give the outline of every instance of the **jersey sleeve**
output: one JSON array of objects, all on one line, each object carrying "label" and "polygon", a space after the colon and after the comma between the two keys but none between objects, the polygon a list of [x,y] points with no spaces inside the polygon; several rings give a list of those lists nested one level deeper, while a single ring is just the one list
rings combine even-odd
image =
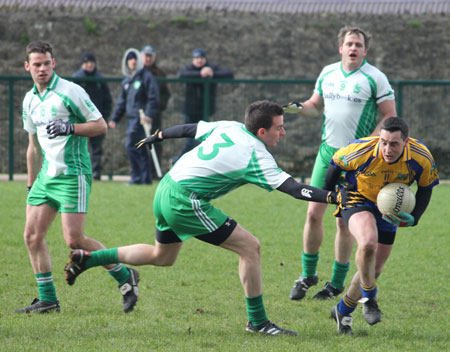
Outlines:
[{"label": "jersey sleeve", "polygon": [[324,67],[318,77],[315,84],[314,93],[321,95],[319,96],[323,96],[323,90],[322,85],[324,80],[327,75],[333,72],[338,68],[337,64],[332,64]]},{"label": "jersey sleeve", "polygon": [[431,188],[438,184],[439,184],[439,176],[437,168],[434,159],[428,149],[423,144],[419,144],[422,150],[421,154],[422,156],[420,163],[423,169],[421,174],[417,183],[419,187],[427,188]]},{"label": "jersey sleeve", "polygon": [[256,150],[252,154],[245,178],[248,183],[251,183],[269,191],[276,189],[291,176],[279,168],[272,155],[266,150]]},{"label": "jersey sleeve", "polygon": [[316,93],[320,95],[321,96],[323,96],[322,84],[324,76],[324,72],[326,68],[324,68],[319,75],[316,81],[314,89],[314,93]]},{"label": "jersey sleeve", "polygon": [[[372,154],[374,148],[374,144],[369,143],[364,146],[360,142],[364,140],[357,140],[340,149],[334,154],[331,160],[330,164],[338,167],[342,170],[349,171],[353,170],[357,170]],[[366,139],[369,141],[369,138]],[[375,139],[375,137],[371,139]]]},{"label": "jersey sleeve", "polygon": [[72,84],[71,86],[72,94],[70,94],[70,100],[68,101],[70,108],[77,117],[80,122],[84,122],[95,121],[101,118],[103,116],[98,109],[94,104],[84,89],[78,85]]},{"label": "jersey sleeve", "polygon": [[203,141],[208,137],[219,124],[219,122],[206,122],[202,120],[198,122],[197,129],[195,137],[195,139]]},{"label": "jersey sleeve", "polygon": [[383,72],[379,71],[378,72],[376,83],[377,87],[376,99],[376,103],[379,104],[384,101],[389,100],[394,100],[395,96],[394,91],[389,82],[386,76]]},{"label": "jersey sleeve", "polygon": [[27,132],[31,134],[35,134],[37,131],[36,125],[34,123],[31,118],[30,109],[31,99],[33,98],[33,94],[29,92],[30,93],[27,93],[23,101],[22,113],[22,117],[24,126],[24,128]]}]

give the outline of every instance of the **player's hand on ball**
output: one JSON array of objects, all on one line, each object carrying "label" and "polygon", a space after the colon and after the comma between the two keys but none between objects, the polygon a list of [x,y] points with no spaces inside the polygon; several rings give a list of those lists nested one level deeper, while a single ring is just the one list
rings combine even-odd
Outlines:
[{"label": "player's hand on ball", "polygon": [[51,121],[46,127],[47,132],[49,136],[49,139],[52,139],[58,136],[64,136],[75,133],[74,132],[74,125],[68,122],[63,121],[62,119],[58,119],[58,120]]},{"label": "player's hand on ball", "polygon": [[291,114],[298,114],[303,109],[303,105],[301,103],[295,102],[291,102],[287,104],[282,106],[284,113]]},{"label": "player's hand on ball", "polygon": [[415,221],[414,217],[410,214],[402,211],[400,211],[397,216],[391,213],[384,214],[382,217],[384,220],[390,223],[395,226],[400,227],[406,227],[413,226]]},{"label": "player's hand on ball", "polygon": [[149,144],[151,149],[152,144],[161,142],[163,139],[159,137],[159,130],[156,130],[153,134],[141,140],[136,144],[136,148],[138,149],[140,148],[144,145]]}]

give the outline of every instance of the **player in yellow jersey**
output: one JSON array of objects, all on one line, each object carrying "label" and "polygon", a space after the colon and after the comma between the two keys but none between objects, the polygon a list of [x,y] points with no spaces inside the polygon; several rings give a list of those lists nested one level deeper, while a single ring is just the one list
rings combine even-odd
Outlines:
[{"label": "player in yellow jersey", "polygon": [[[433,187],[439,184],[439,177],[433,157],[425,145],[416,139],[408,137],[408,127],[404,119],[392,116],[383,121],[379,137],[368,137],[356,140],[335,153],[330,163],[324,189],[334,189],[342,171],[346,171],[345,185],[340,185],[343,199],[335,214],[343,219],[351,235],[357,242],[356,260],[357,271],[348,290],[338,304],[332,308],[331,314],[337,323],[339,333],[352,335],[352,319],[350,315],[356,308],[358,301],[362,298],[365,321],[372,325],[381,321],[381,312],[378,307],[376,295],[377,291],[376,280],[381,273],[382,269],[390,254],[398,226],[415,226],[424,212],[431,198]],[[400,212],[398,217],[391,214],[381,214],[376,205],[377,195],[382,187],[395,181],[409,185],[417,182],[416,204],[411,214]]]}]

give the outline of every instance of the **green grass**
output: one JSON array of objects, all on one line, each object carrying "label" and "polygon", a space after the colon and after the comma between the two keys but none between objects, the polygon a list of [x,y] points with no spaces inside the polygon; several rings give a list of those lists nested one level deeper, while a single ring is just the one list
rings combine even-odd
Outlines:
[{"label": "green grass", "polygon": [[[253,186],[245,186],[216,201],[216,205],[230,215],[260,239],[262,245],[264,298],[268,317],[282,326],[299,331],[299,337],[266,337],[245,333],[246,316],[244,296],[237,272],[238,259],[235,254],[195,240],[186,241],[174,268],[141,267],[140,297],[136,310],[129,314],[123,314],[121,296],[113,279],[100,268],[95,268],[80,276],[73,287],[65,285],[63,268],[69,252],[62,238],[59,215],[47,235],[54,268],[53,273],[62,310],[60,314],[36,315],[19,315],[11,312],[15,308],[28,305],[37,294],[37,288],[23,239],[25,212],[26,185],[22,182],[0,182],[0,191],[2,195],[1,227],[3,248],[0,257],[0,329],[1,351],[279,351],[440,351],[450,350],[449,306],[449,213],[450,185],[439,185],[435,190],[428,210],[417,227],[399,230],[393,251],[378,282],[380,306],[383,312],[383,322],[374,326],[367,326],[358,307],[354,314],[354,337],[337,336],[335,323],[328,317],[333,301],[317,302],[310,298],[317,288],[313,288],[302,302],[289,301],[288,294],[300,271],[301,234],[307,205],[279,192],[268,193]],[[154,217],[152,213],[152,201],[156,186],[128,187],[119,182],[94,183],[86,227],[87,234],[100,240],[108,247],[138,243],[154,243]],[[320,288],[330,277],[333,258],[334,221],[330,208],[325,221],[325,239],[321,249],[319,266]],[[352,260],[351,273],[356,269]]]}]

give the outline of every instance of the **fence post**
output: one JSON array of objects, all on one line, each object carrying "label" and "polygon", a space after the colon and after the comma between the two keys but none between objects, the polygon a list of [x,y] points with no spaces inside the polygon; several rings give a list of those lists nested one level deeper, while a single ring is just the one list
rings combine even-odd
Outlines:
[{"label": "fence post", "polygon": [[203,120],[205,121],[209,121],[210,111],[210,88],[211,84],[209,80],[205,80],[204,84],[203,82],[204,87],[203,102],[204,102],[203,109]]},{"label": "fence post", "polygon": [[9,108],[9,154],[9,158],[8,156],[9,164],[8,170],[9,176],[9,181],[13,181],[14,177],[14,80],[10,79],[8,84],[9,88],[8,102]]},{"label": "fence post", "polygon": [[403,92],[403,86],[401,82],[398,82],[398,95],[397,100],[398,104],[396,104],[397,106],[397,112],[398,116],[403,117],[404,117],[402,113],[403,113]]}]

